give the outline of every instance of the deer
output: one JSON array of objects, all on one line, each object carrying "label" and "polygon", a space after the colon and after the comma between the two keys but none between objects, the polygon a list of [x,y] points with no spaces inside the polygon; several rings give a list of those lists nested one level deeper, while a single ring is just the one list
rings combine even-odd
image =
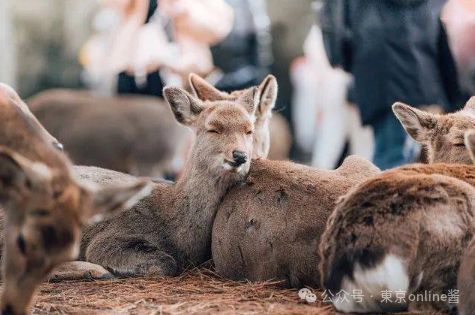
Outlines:
[{"label": "deer", "polygon": [[[175,276],[190,266],[196,266],[210,259],[211,230],[217,207],[226,192],[242,182],[248,174],[253,153],[253,143],[257,108],[263,97],[269,95],[267,87],[262,91],[257,87],[248,89],[239,94],[234,100],[203,100],[180,88],[167,87],[163,90],[165,98],[178,122],[183,125],[192,129],[195,139],[182,173],[175,183],[155,183],[150,195],[130,209],[86,229],[81,243],[80,260],[100,265],[119,277],[152,275],[167,276]],[[83,170],[83,176],[95,182],[116,180],[105,174],[106,169],[94,174],[94,169]]]},{"label": "deer", "polygon": [[[302,283],[313,284],[320,278],[313,267],[318,258],[314,247],[318,240],[318,231],[323,229],[326,219],[338,196],[343,194],[354,184],[379,171],[374,165],[362,158],[350,156],[337,171],[323,171],[285,161],[273,161],[266,159],[269,149],[270,137],[268,130],[271,113],[267,104],[274,104],[278,88],[276,84],[267,94],[263,93],[260,99],[270,101],[258,107],[255,130],[259,130],[259,126],[266,126],[260,136],[255,132],[254,139],[254,154],[249,173],[244,183],[229,190],[219,205],[213,227],[211,247],[212,255],[216,271],[226,277],[234,279],[263,280],[274,279],[283,280],[295,287]],[[236,98],[242,91],[228,94],[218,90],[197,76],[191,76],[190,81],[193,92],[201,99],[214,100]],[[320,203],[318,209],[311,209],[307,206],[318,199]],[[261,87],[273,85],[272,80],[262,82]],[[315,218],[309,219],[315,214]]]},{"label": "deer", "polygon": [[190,141],[190,134],[187,129],[177,123],[164,100],[153,97],[128,95],[120,96],[106,96],[93,94],[86,91],[62,89],[53,89],[41,92],[28,100],[29,107],[42,124],[61,141],[75,164],[102,167],[139,176],[159,177],[176,175],[181,169]]},{"label": "deer", "polygon": [[[162,180],[154,180],[151,195],[138,202],[135,207],[118,217],[88,228],[83,237],[79,259],[73,264],[64,264],[53,271],[50,277],[50,281],[74,280],[87,278],[100,279],[115,277],[153,275],[171,276],[192,265],[198,265],[210,259],[210,229],[217,207],[212,205],[221,202],[219,196],[227,191],[225,184],[218,192],[210,194],[211,188],[200,187],[204,177],[208,183],[221,180],[211,174],[195,153],[189,157],[186,170],[176,183]],[[197,125],[206,122],[208,115],[208,111],[219,108],[223,103],[227,107],[236,106],[239,113],[243,107],[252,113],[249,117],[253,123],[252,134],[252,149],[247,156],[246,162],[252,157],[256,157],[255,150],[261,150],[259,154],[265,154],[263,148],[269,148],[268,138],[270,121],[268,118],[275,104],[277,89],[277,82],[273,76],[269,76],[258,86],[227,94],[223,93],[220,98],[207,99],[201,86],[212,87],[203,79],[193,74],[188,78],[192,87],[191,94],[179,89],[182,100],[170,97],[171,108],[178,107],[173,111],[180,123],[195,131],[200,144],[194,149],[205,148],[204,140],[216,142],[217,148],[209,148],[207,155],[202,155],[208,159],[219,158],[223,152],[227,152],[229,160],[233,159],[225,146],[233,147],[225,138],[229,133],[215,134],[206,126]],[[135,181],[134,176],[111,170],[89,166],[74,166],[73,171],[77,177],[84,181],[93,183],[102,187]],[[198,185],[203,196],[210,196],[211,201],[192,193],[193,185]],[[240,184],[244,175],[229,179],[229,186]],[[202,253],[201,257],[190,259],[192,246]],[[183,194],[190,194],[194,199],[201,198],[198,203],[183,198]],[[126,247],[131,259],[125,259],[120,248]],[[176,231],[186,235],[182,238],[170,236]],[[225,124],[228,120],[228,115],[220,115]],[[233,138],[243,132],[238,128],[235,135],[231,133]],[[201,89],[202,94],[197,94],[193,88]],[[193,101],[189,106],[186,102],[188,97]],[[182,231],[187,227],[193,230],[189,232]],[[254,126],[254,121],[260,121],[258,126]],[[163,226],[167,232],[159,232]],[[213,168],[221,169],[217,163]],[[191,117],[183,120],[182,115]],[[198,121],[200,114],[205,118]],[[197,182],[193,180],[197,172]],[[213,189],[218,184],[210,184]],[[144,225],[148,227],[143,234]],[[198,217],[195,212],[203,214]],[[192,206],[196,203],[196,211]],[[177,229],[180,224],[184,228]],[[161,195],[170,197],[164,199]],[[171,202],[177,202],[172,207]],[[196,107],[188,108],[191,104]]]},{"label": "deer", "polygon": [[[261,98],[262,100],[257,109],[256,116],[254,139],[254,154],[253,158],[258,158],[262,157],[277,160],[284,160],[288,158],[291,145],[291,134],[289,125],[283,116],[278,113],[273,113],[278,93],[278,88],[277,79],[272,75],[268,75],[257,88],[265,94]],[[234,100],[247,89],[240,90],[229,93],[221,91],[196,74],[191,74],[189,78],[189,85],[193,94],[202,100],[214,101],[217,100]]]},{"label": "deer", "polygon": [[147,192],[148,182],[144,180],[137,180],[126,185],[108,187],[103,189],[79,182],[72,174],[70,161],[61,149],[61,145],[38,121],[18,95],[11,87],[0,83],[0,117],[2,121],[0,136],[0,203],[2,207],[3,234],[2,271],[3,287],[0,304],[1,314],[26,314],[37,287],[54,267],[61,263],[75,259],[79,252],[81,233],[84,226],[129,206]]},{"label": "deer", "polygon": [[[463,254],[473,234],[475,171],[474,163],[475,139],[474,97],[461,110],[453,114],[437,115],[421,111],[402,103],[393,104],[393,110],[409,135],[426,147],[430,165],[416,164],[404,166],[379,174],[355,187],[339,201],[329,220],[319,248],[321,263],[319,267],[323,286],[334,293],[349,292],[355,289],[362,290],[366,298],[358,303],[353,299],[345,300],[340,297],[333,302],[337,310],[345,312],[380,312],[404,310],[452,309],[455,305],[440,300],[430,303],[408,302],[407,298],[410,294],[435,293],[441,296],[457,288],[457,271]],[[387,290],[399,291],[404,298],[397,303],[381,303],[381,293]],[[464,266],[470,266],[470,258]],[[467,282],[461,288],[468,287]]]}]

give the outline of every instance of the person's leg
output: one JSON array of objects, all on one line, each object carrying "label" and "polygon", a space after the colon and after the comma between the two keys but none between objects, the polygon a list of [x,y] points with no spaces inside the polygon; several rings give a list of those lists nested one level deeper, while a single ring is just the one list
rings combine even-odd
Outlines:
[{"label": "person's leg", "polygon": [[399,122],[393,114],[392,112],[389,112],[377,122],[373,124],[375,141],[375,150],[373,160],[374,164],[383,170],[399,166],[405,163],[406,160],[403,153],[405,141],[406,141],[406,133]]},{"label": "person's leg", "polygon": [[124,72],[122,72],[118,75],[117,88],[117,93],[120,94],[137,94],[138,92],[137,86],[136,86],[134,77]]}]

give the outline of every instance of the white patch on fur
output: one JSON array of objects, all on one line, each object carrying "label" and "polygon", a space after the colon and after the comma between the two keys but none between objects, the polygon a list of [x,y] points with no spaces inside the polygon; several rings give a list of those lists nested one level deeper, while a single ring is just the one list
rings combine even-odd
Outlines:
[{"label": "white patch on fur", "polygon": [[[343,312],[381,312],[385,303],[379,304],[382,300],[382,292],[386,290],[392,292],[392,300],[395,300],[394,295],[396,291],[407,291],[409,287],[409,278],[407,274],[405,265],[402,259],[391,254],[386,256],[380,264],[371,269],[364,269],[358,264],[355,265],[354,272],[354,281],[347,277],[343,278],[341,289],[345,291],[347,295],[347,300],[343,299],[333,298],[333,304],[337,310]],[[356,299],[353,299],[351,295],[354,290],[361,290],[363,297],[361,302]],[[387,302],[389,308],[392,304]]]}]

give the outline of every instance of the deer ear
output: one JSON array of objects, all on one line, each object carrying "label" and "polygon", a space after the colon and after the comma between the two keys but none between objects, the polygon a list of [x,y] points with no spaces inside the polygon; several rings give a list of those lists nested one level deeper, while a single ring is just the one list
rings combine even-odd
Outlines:
[{"label": "deer ear", "polygon": [[189,83],[193,93],[196,97],[203,101],[216,101],[223,100],[229,97],[229,95],[225,93],[220,91],[210,84],[204,79],[197,75],[193,73],[189,75]]},{"label": "deer ear", "polygon": [[197,99],[184,90],[180,88],[172,87],[166,87],[164,90],[164,96],[171,108],[174,114],[177,121],[186,126],[192,125],[199,115],[206,107],[203,102]]},{"label": "deer ear", "polygon": [[437,126],[437,116],[433,114],[419,110],[403,103],[397,102],[392,107],[394,113],[406,131],[412,138],[420,143],[424,143],[428,141],[433,129]]},{"label": "deer ear", "polygon": [[469,152],[471,158],[474,163],[475,163],[475,130],[469,130],[471,131],[467,131],[464,135],[464,142],[466,147]]},{"label": "deer ear", "polygon": [[475,96],[472,96],[467,102],[464,107],[464,109],[469,110],[475,111]]},{"label": "deer ear", "polygon": [[258,107],[256,114],[257,118],[263,118],[267,117],[271,114],[276,102],[278,91],[278,86],[276,78],[272,75],[268,75],[258,87],[260,94],[260,99]]},{"label": "deer ear", "polygon": [[243,91],[239,96],[236,101],[240,104],[245,107],[248,112],[253,115],[255,114],[260,101],[260,92],[258,88],[257,87],[253,87]]},{"label": "deer ear", "polygon": [[41,163],[31,161],[25,157],[4,147],[0,147],[0,201],[4,202],[11,199],[18,200],[22,198],[36,187],[43,184],[47,181],[51,179],[52,175],[50,169],[45,165]]},{"label": "deer ear", "polygon": [[88,219],[94,223],[98,222],[108,215],[118,211],[125,210],[133,206],[144,197],[150,194],[152,188],[150,182],[145,180],[139,180],[137,183],[125,185],[101,188],[92,190],[92,210],[88,213],[89,217]]}]

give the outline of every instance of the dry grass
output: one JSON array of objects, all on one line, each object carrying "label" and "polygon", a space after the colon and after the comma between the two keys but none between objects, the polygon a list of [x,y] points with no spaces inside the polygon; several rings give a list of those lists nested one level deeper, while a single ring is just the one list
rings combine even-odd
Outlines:
[{"label": "dry grass", "polygon": [[313,304],[307,304],[299,301],[297,290],[283,289],[275,282],[252,283],[231,281],[220,278],[210,270],[201,268],[192,270],[179,277],[171,278],[142,278],[120,279],[103,281],[46,283],[42,286],[36,299],[36,303],[33,309],[33,314],[161,314],[207,314],[211,313],[232,314],[333,314],[330,306],[317,303]]},{"label": "dry grass", "polygon": [[56,283],[45,283],[38,293],[32,314],[173,314],[320,314],[324,315],[335,314],[330,305],[320,303],[308,304],[299,300],[297,290],[285,289],[275,282],[252,283],[231,281],[223,279],[216,275],[211,270],[201,268],[190,271],[179,277],[173,278],[143,278],[121,279],[102,281],[75,281]]}]

